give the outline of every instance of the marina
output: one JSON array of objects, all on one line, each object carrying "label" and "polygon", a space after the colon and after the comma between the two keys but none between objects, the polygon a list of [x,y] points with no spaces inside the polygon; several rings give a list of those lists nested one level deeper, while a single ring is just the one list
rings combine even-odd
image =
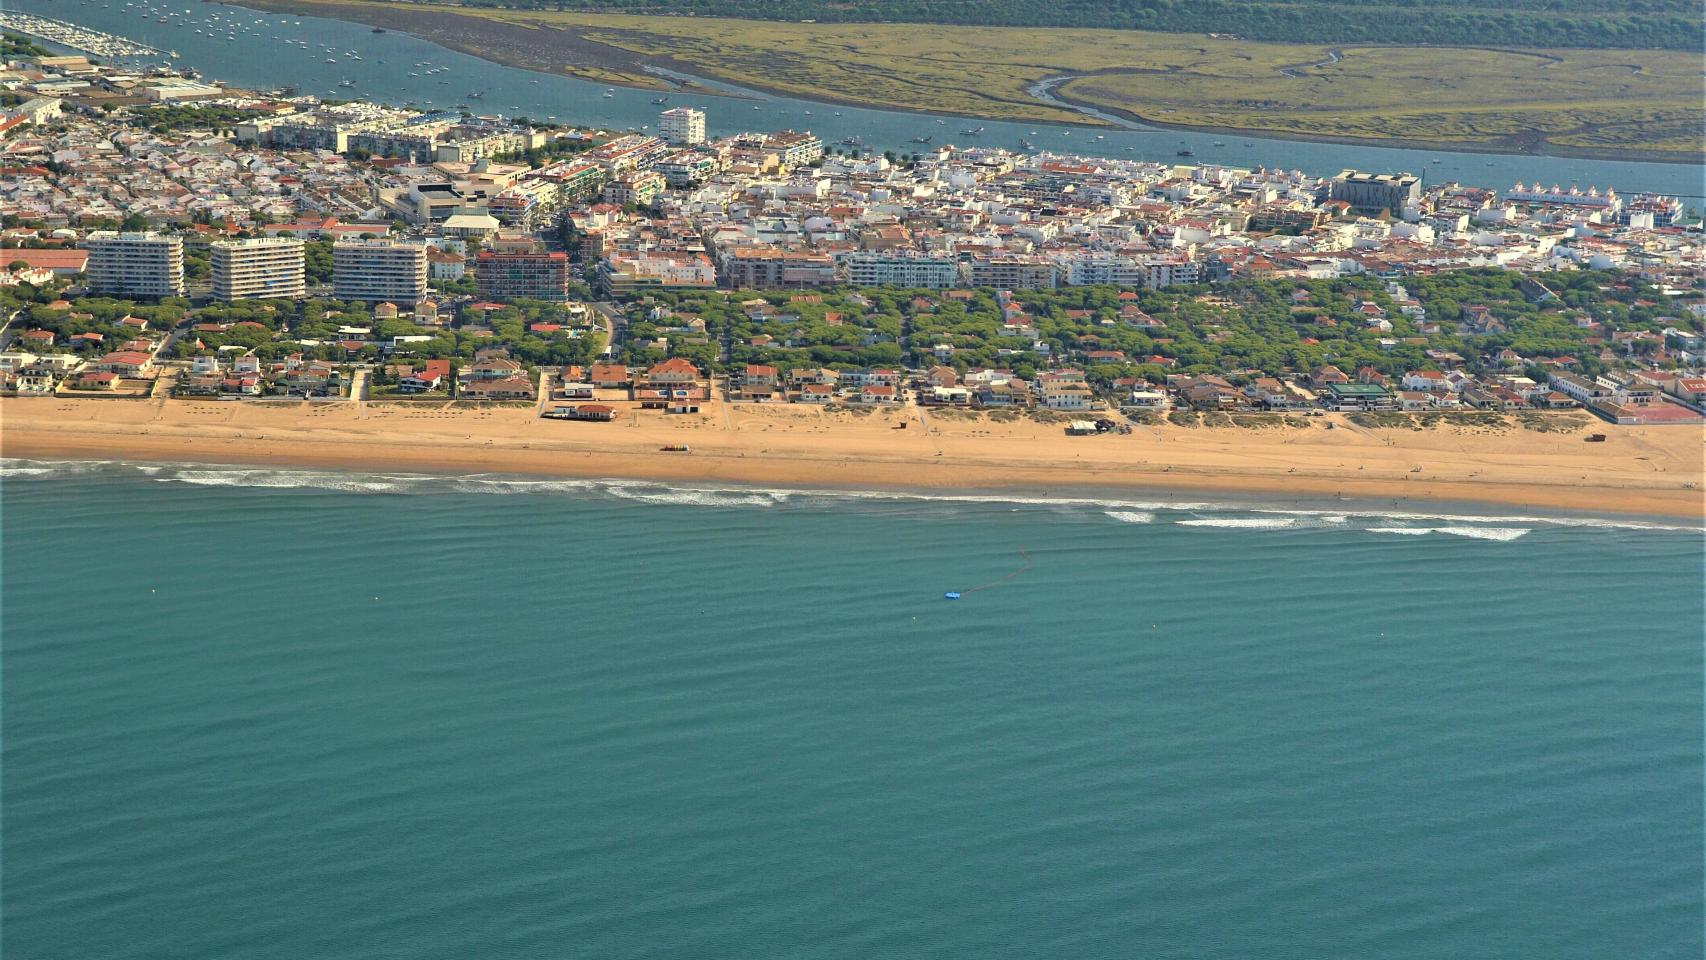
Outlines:
[{"label": "marina", "polygon": [[0,27],[65,47],[107,58],[153,57],[162,55],[162,51],[148,45],[116,35],[45,17],[11,11],[0,11]]}]

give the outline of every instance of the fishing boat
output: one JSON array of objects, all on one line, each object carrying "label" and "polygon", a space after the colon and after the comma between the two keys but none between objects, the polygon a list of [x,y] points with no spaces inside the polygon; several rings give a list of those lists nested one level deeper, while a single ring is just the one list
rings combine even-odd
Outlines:
[{"label": "fishing boat", "polygon": [[668,103],[668,97],[656,97],[651,102],[655,105],[660,105]]},{"label": "fishing boat", "polygon": [[1176,152],[1176,156],[1181,157],[1190,157],[1194,156],[1194,152],[1188,149],[1184,149]]},{"label": "fishing boat", "polygon": [[928,136],[924,137],[915,137],[910,142],[918,144],[929,144],[933,138]]}]

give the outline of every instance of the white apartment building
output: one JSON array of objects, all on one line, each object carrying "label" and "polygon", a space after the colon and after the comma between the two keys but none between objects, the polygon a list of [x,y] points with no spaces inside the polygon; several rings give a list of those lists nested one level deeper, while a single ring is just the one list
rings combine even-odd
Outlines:
[{"label": "white apartment building", "polygon": [[382,301],[411,304],[425,297],[427,290],[427,255],[425,246],[381,240],[339,241],[333,245],[333,263],[334,297],[343,300]]},{"label": "white apartment building", "polygon": [[681,145],[696,145],[705,143],[707,139],[706,126],[706,116],[703,111],[688,107],[678,107],[661,112],[659,119],[659,134],[670,143]]},{"label": "white apartment building", "polygon": [[1057,265],[1043,257],[1000,256],[974,259],[970,263],[970,285],[976,287],[990,287],[1007,290],[1030,289],[1048,289],[1058,286]]},{"label": "white apartment building", "polygon": [[1198,283],[1201,276],[1200,264],[1180,258],[1160,257],[1137,258],[1133,257],[1084,254],[1066,258],[1062,263],[1061,282],[1069,286],[1092,285],[1111,285],[1136,288],[1143,287],[1158,289],[1173,285]]},{"label": "white apartment building", "polygon": [[846,258],[848,283],[858,286],[892,286],[937,289],[949,289],[960,285],[959,263],[949,257],[918,256],[868,253],[853,253]]},{"label": "white apartment building", "polygon": [[84,245],[89,252],[87,275],[91,292],[146,297],[182,296],[184,289],[183,243],[181,237],[153,232],[134,232],[96,231],[89,234]]},{"label": "white apartment building", "polygon": [[296,299],[305,296],[305,243],[300,239],[283,237],[220,241],[210,244],[213,297],[226,302],[243,299]]},{"label": "white apartment building", "polygon": [[1113,285],[1127,287],[1139,287],[1144,285],[1146,272],[1141,264],[1131,257],[1080,255],[1067,258],[1063,264],[1062,283],[1071,286],[1094,285]]},{"label": "white apartment building", "polygon": [[1188,285],[1201,282],[1202,278],[1200,263],[1182,259],[1163,258],[1143,260],[1140,264],[1144,271],[1144,285],[1150,288],[1159,289],[1174,285]]}]

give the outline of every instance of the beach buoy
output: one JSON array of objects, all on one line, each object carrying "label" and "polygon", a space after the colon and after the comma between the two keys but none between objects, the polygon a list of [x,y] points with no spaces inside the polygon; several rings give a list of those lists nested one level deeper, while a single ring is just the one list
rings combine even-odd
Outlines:
[{"label": "beach buoy", "polygon": [[953,600],[957,600],[961,598],[961,593],[951,591],[944,594],[945,599]]}]

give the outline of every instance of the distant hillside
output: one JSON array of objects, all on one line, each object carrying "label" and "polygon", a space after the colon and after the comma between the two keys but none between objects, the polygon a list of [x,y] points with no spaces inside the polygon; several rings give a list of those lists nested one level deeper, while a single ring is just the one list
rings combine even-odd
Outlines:
[{"label": "distant hillside", "polygon": [[1703,30],[1699,0],[1427,0],[1247,2],[1240,0],[833,0],[461,0],[470,7],[732,17],[782,21],[859,22],[900,22],[1008,26],[1093,27],[1177,32],[1228,33],[1255,40],[1315,42],[1439,44],[1552,47],[1699,49]]}]

